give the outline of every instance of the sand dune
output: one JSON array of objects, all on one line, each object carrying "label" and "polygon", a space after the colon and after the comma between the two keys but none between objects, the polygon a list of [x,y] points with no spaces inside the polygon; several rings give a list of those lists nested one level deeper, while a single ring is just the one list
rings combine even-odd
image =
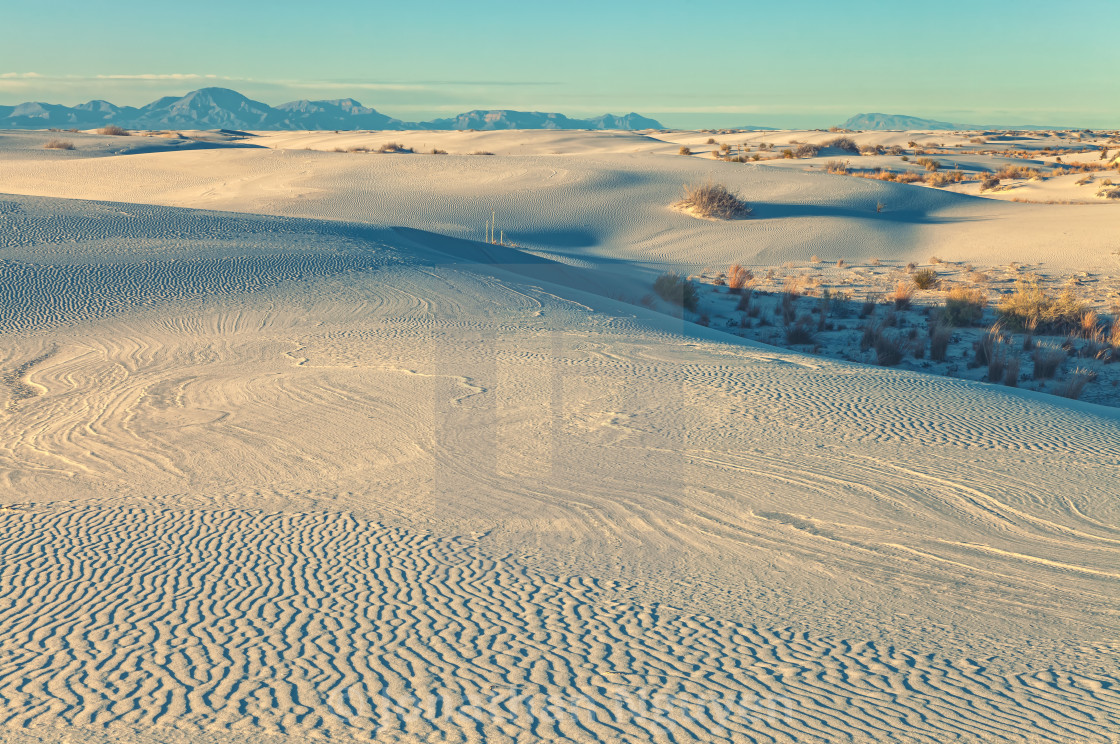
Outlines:
[{"label": "sand dune", "polygon": [[[1054,265],[1111,261],[1095,232],[1114,212],[1103,205],[1057,244],[1048,206],[1001,203],[898,185],[701,161],[650,151],[602,151],[634,136],[594,135],[568,155],[398,156],[250,149],[5,162],[0,229],[0,741],[242,742],[337,741],[1114,741],[1120,720],[1115,631],[1120,567],[1120,413],[1040,394],[789,353],[616,300],[645,291],[656,270],[816,250],[988,252],[1055,256]],[[718,168],[758,195],[759,218],[727,224],[697,221],[666,209],[682,182]],[[524,250],[473,242],[493,208]],[[902,213],[884,221],[859,211],[863,198],[896,193]]]}]

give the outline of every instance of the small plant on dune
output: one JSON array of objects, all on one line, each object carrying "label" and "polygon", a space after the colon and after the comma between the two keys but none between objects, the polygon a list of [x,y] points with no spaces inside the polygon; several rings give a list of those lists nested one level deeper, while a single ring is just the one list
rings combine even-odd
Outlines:
[{"label": "small plant on dune", "polygon": [[944,362],[947,358],[948,347],[952,336],[952,327],[940,322],[936,322],[930,328],[930,359],[936,362]]},{"label": "small plant on dune", "polygon": [[997,322],[991,326],[985,336],[974,344],[976,363],[981,366],[987,365],[988,371],[988,381],[993,382],[1000,382],[1004,377],[1010,355],[1008,337],[1003,333],[1002,326]]},{"label": "small plant on dune", "polygon": [[980,182],[980,192],[989,191],[999,186],[1001,179],[993,175],[985,175]]},{"label": "small plant on dune", "polygon": [[674,272],[669,272],[659,276],[655,281],[653,287],[654,291],[667,302],[680,306],[689,311],[695,311],[698,305],[699,297],[696,287],[686,278]]},{"label": "small plant on dune", "polygon": [[877,363],[881,366],[895,366],[903,360],[907,347],[907,342],[900,334],[890,331],[879,329],[875,339],[874,346]]},{"label": "small plant on dune", "polygon": [[1067,333],[1080,327],[1086,308],[1083,302],[1077,299],[1069,289],[1057,297],[1050,295],[1035,282],[1029,281],[1020,281],[1012,294],[1003,296],[997,304],[997,311],[1002,321],[1014,330],[1022,330],[1033,324],[1041,333]]},{"label": "small plant on dune", "polygon": [[826,162],[825,167],[827,172],[831,174],[846,175],[850,174],[849,164],[845,161],[832,160]]},{"label": "small plant on dune", "polygon": [[787,148],[782,151],[782,157],[785,159],[794,159],[794,153],[792,149]]},{"label": "small plant on dune", "polygon": [[948,292],[941,315],[945,322],[953,326],[962,327],[973,326],[981,320],[987,303],[987,296],[982,290],[964,287],[954,287]]},{"label": "small plant on dune", "polygon": [[855,153],[859,153],[859,147],[853,139],[846,137],[838,137],[828,141],[823,144],[824,147],[831,147]]},{"label": "small plant on dune", "polygon": [[806,345],[813,344],[815,340],[811,326],[812,320],[807,316],[802,316],[796,323],[785,326],[786,339],[787,345]]},{"label": "small plant on dune", "polygon": [[58,139],[50,139],[44,146],[45,149],[70,150],[75,149],[74,144],[69,141]]},{"label": "small plant on dune", "polygon": [[903,173],[898,174],[896,180],[901,183],[911,183],[924,182],[924,177],[920,174],[908,171]]},{"label": "small plant on dune", "polygon": [[1054,346],[1039,344],[1032,350],[1033,379],[1037,380],[1052,379],[1055,375],[1062,362],[1066,359],[1067,355],[1063,349]]},{"label": "small plant on dune", "polygon": [[489,151],[479,150],[480,151],[475,151],[468,153],[469,155],[486,156],[492,156],[495,154]]},{"label": "small plant on dune", "polygon": [[940,168],[940,162],[931,158],[919,158],[916,162],[930,172],[937,172]]},{"label": "small plant on dune", "polygon": [[717,144],[717,141],[713,138],[709,138],[706,142],[707,145]]},{"label": "small plant on dune", "polygon": [[727,220],[750,215],[751,210],[739,196],[722,184],[708,183],[697,185],[685,185],[683,198],[672,206],[703,218]]},{"label": "small plant on dune", "polygon": [[1066,381],[1055,392],[1060,396],[1075,400],[1080,397],[1085,387],[1088,383],[1096,378],[1096,373],[1090,369],[1078,367],[1072,371]]},{"label": "small plant on dune", "polygon": [[728,143],[721,143],[718,150],[722,153],[726,153],[730,152],[732,146]]},{"label": "small plant on dune", "polygon": [[412,149],[409,148],[402,144],[389,142],[391,143],[384,143],[378,147],[377,152],[382,153],[413,153]]},{"label": "small plant on dune", "polygon": [[911,277],[912,283],[919,289],[926,290],[934,288],[937,284],[939,280],[937,272],[932,269],[922,269],[911,272]]},{"label": "small plant on dune", "polygon": [[693,154],[690,148],[682,145],[678,150],[678,154],[686,156]]},{"label": "small plant on dune", "polygon": [[799,158],[814,157],[819,153],[819,147],[811,144],[801,144],[794,151],[795,156]]},{"label": "small plant on dune", "polygon": [[734,264],[729,267],[727,278],[727,284],[731,293],[735,294],[739,294],[746,285],[753,280],[753,273],[749,270],[738,264]]},{"label": "small plant on dune", "polygon": [[130,132],[122,127],[115,125],[108,125],[97,130],[97,134],[115,136],[129,136]]},{"label": "small plant on dune", "polygon": [[440,149],[438,148],[434,148],[431,150],[431,154],[436,155],[444,155],[448,154],[446,150]]},{"label": "small plant on dune", "polygon": [[913,285],[905,282],[898,282],[894,291],[889,297],[893,302],[896,310],[905,310],[911,307],[913,292]]}]

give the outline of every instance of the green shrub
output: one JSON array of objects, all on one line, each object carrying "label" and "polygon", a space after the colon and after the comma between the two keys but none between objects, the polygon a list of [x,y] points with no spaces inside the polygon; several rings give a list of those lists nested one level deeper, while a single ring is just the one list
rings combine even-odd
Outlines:
[{"label": "green shrub", "polygon": [[941,315],[942,320],[947,324],[958,327],[965,327],[977,324],[982,318],[984,309],[987,304],[987,295],[981,290],[962,287],[955,287],[949,291]]},{"label": "green shrub", "polygon": [[938,273],[932,269],[921,269],[914,272],[910,275],[915,286],[924,290],[931,289],[937,285],[938,281]]}]

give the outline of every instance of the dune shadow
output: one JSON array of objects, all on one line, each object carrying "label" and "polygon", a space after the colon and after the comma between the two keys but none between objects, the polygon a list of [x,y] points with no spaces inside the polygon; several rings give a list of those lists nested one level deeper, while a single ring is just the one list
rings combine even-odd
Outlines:
[{"label": "dune shadow", "polygon": [[808,204],[797,204],[751,201],[752,214],[750,219],[764,219],[817,218],[825,217],[867,220],[900,224],[921,225],[950,224],[981,221],[987,219],[980,217],[950,217],[934,216],[923,210],[915,209],[894,209],[886,208],[878,213],[873,206],[866,208],[858,208],[834,205]]}]

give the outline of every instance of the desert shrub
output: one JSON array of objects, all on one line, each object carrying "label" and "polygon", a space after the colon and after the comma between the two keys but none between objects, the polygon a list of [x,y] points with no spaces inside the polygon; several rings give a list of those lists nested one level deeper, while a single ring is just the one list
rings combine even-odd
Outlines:
[{"label": "desert shrub", "polygon": [[1067,355],[1063,349],[1054,346],[1039,344],[1032,350],[1032,358],[1033,368],[1032,375],[1035,380],[1052,379]]},{"label": "desert shrub", "polygon": [[936,323],[930,327],[930,358],[936,362],[942,362],[946,361],[948,348],[952,335],[952,327],[941,323]]},{"label": "desert shrub", "polygon": [[800,144],[793,153],[799,158],[816,156],[819,152],[820,147],[810,144]]},{"label": "desert shrub", "polygon": [[44,146],[45,149],[70,150],[75,149],[74,144],[70,141],[58,139],[50,139]]},{"label": "desert shrub", "polygon": [[997,322],[991,326],[987,333],[973,345],[977,364],[981,366],[986,365],[988,369],[988,381],[993,382],[1000,382],[1004,377],[1010,355],[1008,339],[1003,332],[1001,325]]},{"label": "desert shrub", "polygon": [[1091,381],[1096,378],[1096,373],[1089,369],[1079,367],[1073,370],[1065,382],[1055,392],[1060,396],[1075,400],[1079,398],[1082,393],[1085,386]]},{"label": "desert shrub", "polygon": [[444,155],[448,154],[446,150],[440,149],[438,148],[434,148],[431,150],[431,154],[436,155]]},{"label": "desert shrub", "polygon": [[678,150],[678,154],[687,156],[693,154],[690,148],[682,145]]},{"label": "desert shrub", "polygon": [[846,175],[850,173],[849,167],[847,162],[835,160],[826,161],[825,167],[827,172],[831,174],[835,174]]},{"label": "desert shrub", "polygon": [[749,215],[751,210],[744,201],[740,199],[737,193],[731,191],[722,184],[709,183],[697,185],[685,185],[684,190],[684,198],[674,204],[675,207],[688,211],[698,216],[707,218],[730,219]]},{"label": "desert shrub", "polygon": [[794,153],[792,149],[787,149],[782,150],[782,157],[785,159],[790,159],[794,158]]},{"label": "desert shrub", "polygon": [[950,183],[954,180],[951,175],[947,173],[933,173],[927,178],[926,182],[931,186],[940,187]]},{"label": "desert shrub", "polygon": [[727,282],[729,289],[732,293],[738,294],[749,282],[753,280],[753,273],[749,270],[738,264],[734,264],[729,267],[727,278]]},{"label": "desert shrub", "polygon": [[924,167],[927,171],[932,172],[938,171],[940,168],[940,162],[931,158],[925,157],[927,158],[919,158],[916,162]]},{"label": "desert shrub", "polygon": [[882,154],[883,150],[882,146],[878,144],[871,144],[860,147],[859,151],[861,155],[870,156]]},{"label": "desert shrub", "polygon": [[474,151],[468,154],[470,155],[487,156],[493,156],[495,153],[488,151],[480,150],[478,151]]},{"label": "desert shrub", "polygon": [[414,151],[402,144],[390,142],[391,143],[384,143],[378,147],[377,152],[382,153],[410,153]]},{"label": "desert shrub", "polygon": [[925,180],[921,174],[910,172],[899,173],[896,180],[901,183],[910,183],[921,182]]},{"label": "desert shrub", "polygon": [[1098,197],[1109,199],[1120,199],[1120,188],[1106,188],[1100,190],[1097,194]]},{"label": "desert shrub", "polygon": [[115,125],[108,125],[100,129],[96,130],[98,134],[116,136],[129,136],[130,132],[122,127]]},{"label": "desert shrub", "polygon": [[965,327],[974,325],[981,320],[987,303],[987,296],[982,290],[963,287],[954,287],[947,294],[944,307],[941,312],[941,316],[944,321],[952,326]]},{"label": "desert shrub", "polygon": [[823,144],[824,147],[831,147],[855,153],[859,153],[859,148],[855,141],[847,137],[838,137],[828,141]]},{"label": "desert shrub", "polygon": [[900,156],[904,154],[904,150],[901,146],[897,145],[893,145],[886,150],[887,154],[894,156]]},{"label": "desert shrub", "polygon": [[673,272],[669,272],[659,276],[655,281],[653,287],[654,291],[666,301],[680,306],[689,311],[695,311],[698,304],[699,296],[696,287],[687,279],[679,274]]},{"label": "desert shrub", "polygon": [[911,278],[915,286],[920,289],[926,290],[934,288],[937,284],[939,280],[937,272],[932,269],[922,269],[911,272]]},{"label": "desert shrub", "polygon": [[709,138],[706,142],[707,145],[717,144],[717,141],[713,138]]},{"label": "desert shrub", "polygon": [[905,282],[898,282],[894,291],[889,297],[893,302],[896,310],[903,310],[908,309],[911,305],[913,293],[913,285]]},{"label": "desert shrub", "polygon": [[901,363],[905,355],[907,344],[906,340],[898,333],[879,329],[875,339],[874,346],[877,363],[881,366],[894,366]]},{"label": "desert shrub", "polygon": [[980,190],[982,191],[991,190],[997,187],[1000,183],[1002,179],[990,174],[982,177],[980,184]]},{"label": "desert shrub", "polygon": [[1041,333],[1067,333],[1080,327],[1081,321],[1086,309],[1085,305],[1068,290],[1057,296],[1050,295],[1035,282],[1020,281],[1014,292],[1001,298],[997,305],[997,311],[1001,321],[1014,330],[1022,330],[1032,326],[1037,328]]},{"label": "desert shrub", "polygon": [[808,316],[804,316],[795,323],[787,326],[785,330],[786,338],[787,345],[804,345],[813,344],[815,340],[811,326],[812,321]]}]

